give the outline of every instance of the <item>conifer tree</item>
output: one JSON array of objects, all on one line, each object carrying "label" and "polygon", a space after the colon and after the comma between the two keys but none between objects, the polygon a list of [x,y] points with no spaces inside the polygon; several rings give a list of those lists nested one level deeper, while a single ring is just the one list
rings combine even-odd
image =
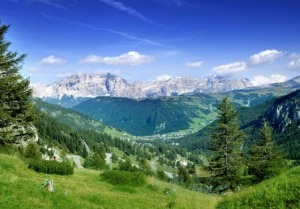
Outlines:
[{"label": "conifer tree", "polygon": [[239,129],[237,114],[230,100],[226,96],[221,102],[218,108],[218,117],[216,121],[215,126],[212,131],[211,139],[211,147],[213,154],[210,160],[208,168],[211,174],[212,178],[212,183],[215,190],[220,192],[227,189],[235,189],[239,182],[240,178],[239,171],[242,163],[241,152],[241,143],[244,139],[244,135]]},{"label": "conifer tree", "polygon": [[17,52],[13,52],[9,50],[11,43],[5,40],[5,35],[10,27],[7,25],[1,25],[0,21],[0,144],[9,143],[13,142],[19,138],[31,134],[28,128],[24,133],[24,127],[30,127],[30,123],[33,121],[32,106],[29,100],[32,94],[32,92],[29,86],[29,80],[24,79],[20,74],[19,71],[21,69],[25,56],[24,54],[20,55],[19,56]]},{"label": "conifer tree", "polygon": [[282,152],[272,139],[272,129],[268,122],[264,120],[260,129],[259,130],[259,136],[256,142],[251,148],[249,152],[249,157],[247,162],[249,169],[249,173],[254,176],[254,182],[258,182],[276,175],[281,171],[284,165],[284,160]]}]

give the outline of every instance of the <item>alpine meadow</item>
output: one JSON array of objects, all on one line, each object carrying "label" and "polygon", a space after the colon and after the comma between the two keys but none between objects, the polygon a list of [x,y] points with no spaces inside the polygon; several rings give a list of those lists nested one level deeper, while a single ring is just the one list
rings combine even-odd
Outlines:
[{"label": "alpine meadow", "polygon": [[91,0],[84,3],[79,0],[4,0],[0,5],[0,208],[6,209],[25,208],[46,208],[157,209],[162,208],[184,209],[230,209],[255,208],[298,209],[300,205],[300,48],[299,42],[300,30],[300,3],[296,0],[283,1],[235,0],[198,1],[194,0],[131,0]]}]

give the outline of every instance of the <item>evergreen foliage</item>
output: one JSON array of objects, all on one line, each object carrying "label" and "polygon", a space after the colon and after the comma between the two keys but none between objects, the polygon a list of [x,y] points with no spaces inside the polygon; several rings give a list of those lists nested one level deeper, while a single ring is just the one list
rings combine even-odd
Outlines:
[{"label": "evergreen foliage", "polygon": [[33,170],[37,172],[45,173],[50,174],[69,175],[73,174],[74,172],[74,167],[68,162],[61,162],[50,160],[31,160],[29,163],[28,168]]},{"label": "evergreen foliage", "polygon": [[37,160],[41,159],[41,153],[39,147],[36,143],[32,142],[30,142],[30,144],[29,142],[25,148],[24,152],[24,156],[27,158],[35,159]]},{"label": "evergreen foliage", "polygon": [[244,137],[243,133],[239,129],[237,114],[230,100],[226,96],[220,104],[218,108],[218,117],[211,135],[212,139],[211,143],[211,147],[213,154],[210,160],[208,168],[211,174],[212,178],[212,183],[214,190],[219,191],[230,189],[235,189],[239,182],[240,178],[239,168],[240,169],[242,160],[241,155],[241,142],[243,141]]},{"label": "evergreen foliage", "polygon": [[193,180],[191,176],[186,168],[182,166],[178,166],[178,181],[182,184],[186,186],[188,186],[192,184],[193,182]]},{"label": "evergreen foliage", "polygon": [[85,101],[73,107],[73,109],[78,111],[94,119],[121,130],[123,130],[133,135],[140,136],[144,136],[167,133],[176,131],[188,129],[193,122],[190,118],[201,118],[203,122],[208,122],[211,115],[215,115],[211,108],[207,108],[207,106],[212,106],[217,103],[217,99],[206,95],[201,95],[193,97],[177,97],[153,99],[147,99],[137,100],[125,98],[99,97]]},{"label": "evergreen foliage", "polygon": [[145,158],[141,158],[143,159],[140,159],[139,164],[139,170],[146,175],[152,176],[153,174],[154,176],[154,173],[151,168],[149,164]]},{"label": "evergreen foliage", "polygon": [[133,187],[141,186],[145,184],[146,184],[146,179],[144,174],[140,172],[133,172],[121,170],[114,170],[112,171],[107,171],[101,174],[100,176],[106,181],[114,185],[127,186],[135,186]]},{"label": "evergreen foliage", "polygon": [[255,182],[259,182],[263,180],[274,176],[279,173],[282,169],[284,165],[284,161],[282,152],[272,139],[272,129],[267,121],[264,120],[261,127],[259,131],[259,137],[255,144],[251,148],[249,152],[249,157],[247,163],[249,167],[249,174],[253,175]]},{"label": "evergreen foliage", "polygon": [[167,176],[163,170],[157,170],[156,174],[157,178],[163,181],[169,181],[170,180],[168,176]]},{"label": "evergreen foliage", "polygon": [[98,169],[102,169],[106,168],[105,159],[105,148],[103,144],[104,143],[100,143],[96,148],[96,149],[93,155],[87,158],[84,163],[84,167],[89,168]]},{"label": "evergreen foliage", "polygon": [[132,164],[130,159],[128,158],[127,157],[125,161],[120,161],[119,163],[119,167],[118,169],[122,171],[132,172],[136,172],[139,171],[138,167],[133,165]]},{"label": "evergreen foliage", "polygon": [[[33,134],[32,129],[28,128],[30,124],[34,119],[33,109],[30,100],[31,94],[32,96],[32,91],[29,87],[29,80],[23,79],[19,72],[22,66],[22,64],[25,58],[24,54],[20,55],[19,56],[17,52],[13,52],[9,50],[11,43],[5,39],[5,35],[9,29],[9,25],[1,25],[0,21],[0,116],[1,114],[0,123],[0,144],[9,143],[15,142],[17,140]],[[24,132],[23,130],[26,126],[28,130]]]}]

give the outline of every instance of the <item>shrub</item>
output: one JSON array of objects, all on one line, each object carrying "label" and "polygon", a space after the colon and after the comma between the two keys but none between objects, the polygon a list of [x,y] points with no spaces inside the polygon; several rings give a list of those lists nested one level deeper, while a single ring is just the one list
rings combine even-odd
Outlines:
[{"label": "shrub", "polygon": [[170,180],[167,175],[166,175],[164,171],[160,170],[159,169],[156,173],[158,179],[159,179],[163,181],[169,181]]},{"label": "shrub", "polygon": [[133,186],[141,186],[145,184],[146,184],[146,179],[143,173],[139,172],[133,172],[118,170],[115,170],[111,171],[107,171],[99,175],[106,181],[114,185]]},{"label": "shrub", "polygon": [[30,160],[29,163],[28,168],[33,170],[37,172],[45,173],[50,174],[69,175],[74,173],[74,169],[69,162],[48,161],[46,161],[48,160]]},{"label": "shrub", "polygon": [[25,147],[24,151],[24,155],[26,158],[30,158],[38,160],[41,159],[41,155],[39,147],[36,143],[32,142],[31,142]]}]

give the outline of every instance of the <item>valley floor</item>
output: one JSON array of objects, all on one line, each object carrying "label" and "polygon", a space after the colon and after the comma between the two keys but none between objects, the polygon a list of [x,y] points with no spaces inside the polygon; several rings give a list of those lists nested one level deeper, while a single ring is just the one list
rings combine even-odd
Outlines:
[{"label": "valley floor", "polygon": [[[32,208],[55,208],[59,209],[70,208],[70,209],[83,208],[124,209],[128,208],[133,209],[138,208],[145,209],[149,208],[154,209],[165,208],[210,209],[215,208],[221,198],[217,196],[204,194],[187,190],[178,186],[159,181],[154,178],[148,178],[148,185],[140,187],[113,186],[101,180],[99,171],[83,169],[75,169],[74,175],[68,176],[53,175],[37,173],[27,168],[24,162],[17,157],[9,155],[0,154],[0,208],[10,209],[23,208],[21,209]],[[52,193],[40,188],[46,179],[53,179],[54,183],[54,192]]]}]

